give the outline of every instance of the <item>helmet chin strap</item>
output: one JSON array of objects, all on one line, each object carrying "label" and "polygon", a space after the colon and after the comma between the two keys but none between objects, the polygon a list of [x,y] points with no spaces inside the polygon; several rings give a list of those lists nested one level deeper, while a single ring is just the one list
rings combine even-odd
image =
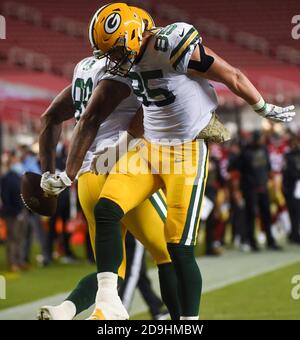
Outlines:
[{"label": "helmet chin strap", "polygon": [[93,55],[96,59],[100,59],[106,56],[105,55],[101,50],[94,49],[93,54]]}]

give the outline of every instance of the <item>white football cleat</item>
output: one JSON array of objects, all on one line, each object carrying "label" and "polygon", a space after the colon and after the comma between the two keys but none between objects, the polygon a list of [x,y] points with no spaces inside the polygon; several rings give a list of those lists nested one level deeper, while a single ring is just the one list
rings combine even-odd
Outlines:
[{"label": "white football cleat", "polygon": [[57,306],[44,306],[40,308],[37,315],[37,319],[40,320],[73,320],[76,314],[76,308],[74,304],[70,301],[64,301],[63,303]]},{"label": "white football cleat", "polygon": [[117,290],[107,289],[103,288],[97,292],[95,308],[92,314],[87,320],[128,320],[129,316],[118,294]]}]

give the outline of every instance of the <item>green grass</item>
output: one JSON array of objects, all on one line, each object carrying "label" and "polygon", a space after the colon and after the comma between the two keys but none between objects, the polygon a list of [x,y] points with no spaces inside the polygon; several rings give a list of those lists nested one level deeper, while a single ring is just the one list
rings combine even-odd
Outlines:
[{"label": "green grass", "polygon": [[300,320],[300,300],[293,300],[291,296],[291,288],[292,290],[291,280],[294,275],[300,274],[300,262],[272,272],[261,275],[251,279],[246,280],[206,294],[203,297],[201,309],[203,319],[247,319],[251,320],[256,319],[293,319]]},{"label": "green grass", "polygon": [[[300,274],[300,261],[299,263],[285,267],[281,269],[264,274],[205,294],[202,296],[200,319],[221,320],[251,320],[255,319],[266,320],[272,320],[289,319],[300,320],[300,300],[293,300],[291,296],[291,288],[292,290],[291,280],[292,276]],[[134,317],[134,319],[149,319],[149,313],[143,313]]]},{"label": "green grass", "polygon": [[[295,275],[300,275],[300,261],[299,263],[282,268],[226,287],[204,294],[202,298],[200,315],[202,319],[295,319],[300,320],[300,300],[293,300],[291,296],[291,278]],[[81,259],[78,263],[70,265],[65,265],[58,263],[45,268],[39,268],[33,265],[33,269],[28,272],[15,274],[4,273],[7,279],[7,300],[0,300],[0,310],[10,307],[29,302],[60,293],[69,291],[75,286],[79,279],[95,270],[95,266],[91,265],[87,265],[85,261]],[[3,270],[5,262],[5,248],[0,245],[0,271]],[[150,315],[147,312],[133,317],[133,319],[149,319]],[[76,253],[80,258],[84,258],[82,246],[74,248]],[[38,253],[38,247],[34,246],[32,258],[33,262],[36,254]]]},{"label": "green grass", "polygon": [[[35,256],[38,252],[38,248],[34,246],[32,258],[33,268],[27,272],[17,273],[7,273],[2,270],[5,268],[5,250],[3,246],[0,247],[0,266],[1,270],[0,274],[5,276],[7,281],[6,300],[0,300],[0,310],[10,307],[40,299],[49,296],[69,291],[73,288],[82,277],[96,270],[94,265],[89,265],[83,260],[79,260],[79,262],[74,264],[65,264],[55,263],[49,267],[41,268],[37,267],[34,260]],[[74,247],[76,255],[81,257],[82,251],[82,247]]]}]

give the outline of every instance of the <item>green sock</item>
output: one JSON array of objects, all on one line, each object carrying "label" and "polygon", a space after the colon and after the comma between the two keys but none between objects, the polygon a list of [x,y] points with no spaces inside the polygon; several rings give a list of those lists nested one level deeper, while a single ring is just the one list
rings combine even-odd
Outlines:
[{"label": "green sock", "polygon": [[201,274],[195,259],[194,252],[194,246],[185,246],[177,244],[168,244],[168,249],[171,257],[174,264],[178,282],[178,288],[180,303],[182,310],[181,316],[197,316],[199,313],[200,302],[202,287],[202,281]]},{"label": "green sock", "polygon": [[161,296],[164,303],[167,307],[169,311],[172,320],[179,320],[181,315],[181,311],[179,298],[178,293],[177,279],[176,274],[173,263],[167,263],[158,265],[159,280],[160,284]]},{"label": "green sock", "polygon": [[101,198],[96,205],[94,211],[96,223],[96,238],[95,240],[97,273],[108,272],[118,273],[118,269],[122,262],[123,256],[123,250],[120,221],[124,214],[119,205],[109,199]]},{"label": "green sock", "polygon": [[82,279],[80,281],[77,285],[76,287],[66,299],[66,300],[71,301],[75,304],[76,308],[76,315],[80,314],[83,311],[87,309],[92,305],[95,303],[95,299],[98,287],[97,277],[97,273],[95,272],[86,276]]},{"label": "green sock", "polygon": [[[95,299],[98,288],[97,275],[97,271],[86,276],[80,280],[76,287],[64,301],[69,301],[73,302],[76,307],[76,315],[80,314],[83,311],[87,309],[95,303]],[[120,286],[123,280],[119,276],[118,282],[118,286]]]}]

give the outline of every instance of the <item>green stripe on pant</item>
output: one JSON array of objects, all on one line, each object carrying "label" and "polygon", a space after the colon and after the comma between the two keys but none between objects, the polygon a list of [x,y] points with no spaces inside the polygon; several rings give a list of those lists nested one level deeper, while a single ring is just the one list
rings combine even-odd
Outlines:
[{"label": "green stripe on pant", "polygon": [[194,182],[189,205],[187,215],[186,221],[180,244],[185,245],[189,245],[193,244],[193,237],[195,234],[195,229],[197,229],[197,214],[200,209],[201,201],[201,191],[203,190],[205,174],[206,168],[205,168],[207,156],[207,148],[206,144],[203,140],[199,140],[199,159],[198,164],[197,175]]}]

